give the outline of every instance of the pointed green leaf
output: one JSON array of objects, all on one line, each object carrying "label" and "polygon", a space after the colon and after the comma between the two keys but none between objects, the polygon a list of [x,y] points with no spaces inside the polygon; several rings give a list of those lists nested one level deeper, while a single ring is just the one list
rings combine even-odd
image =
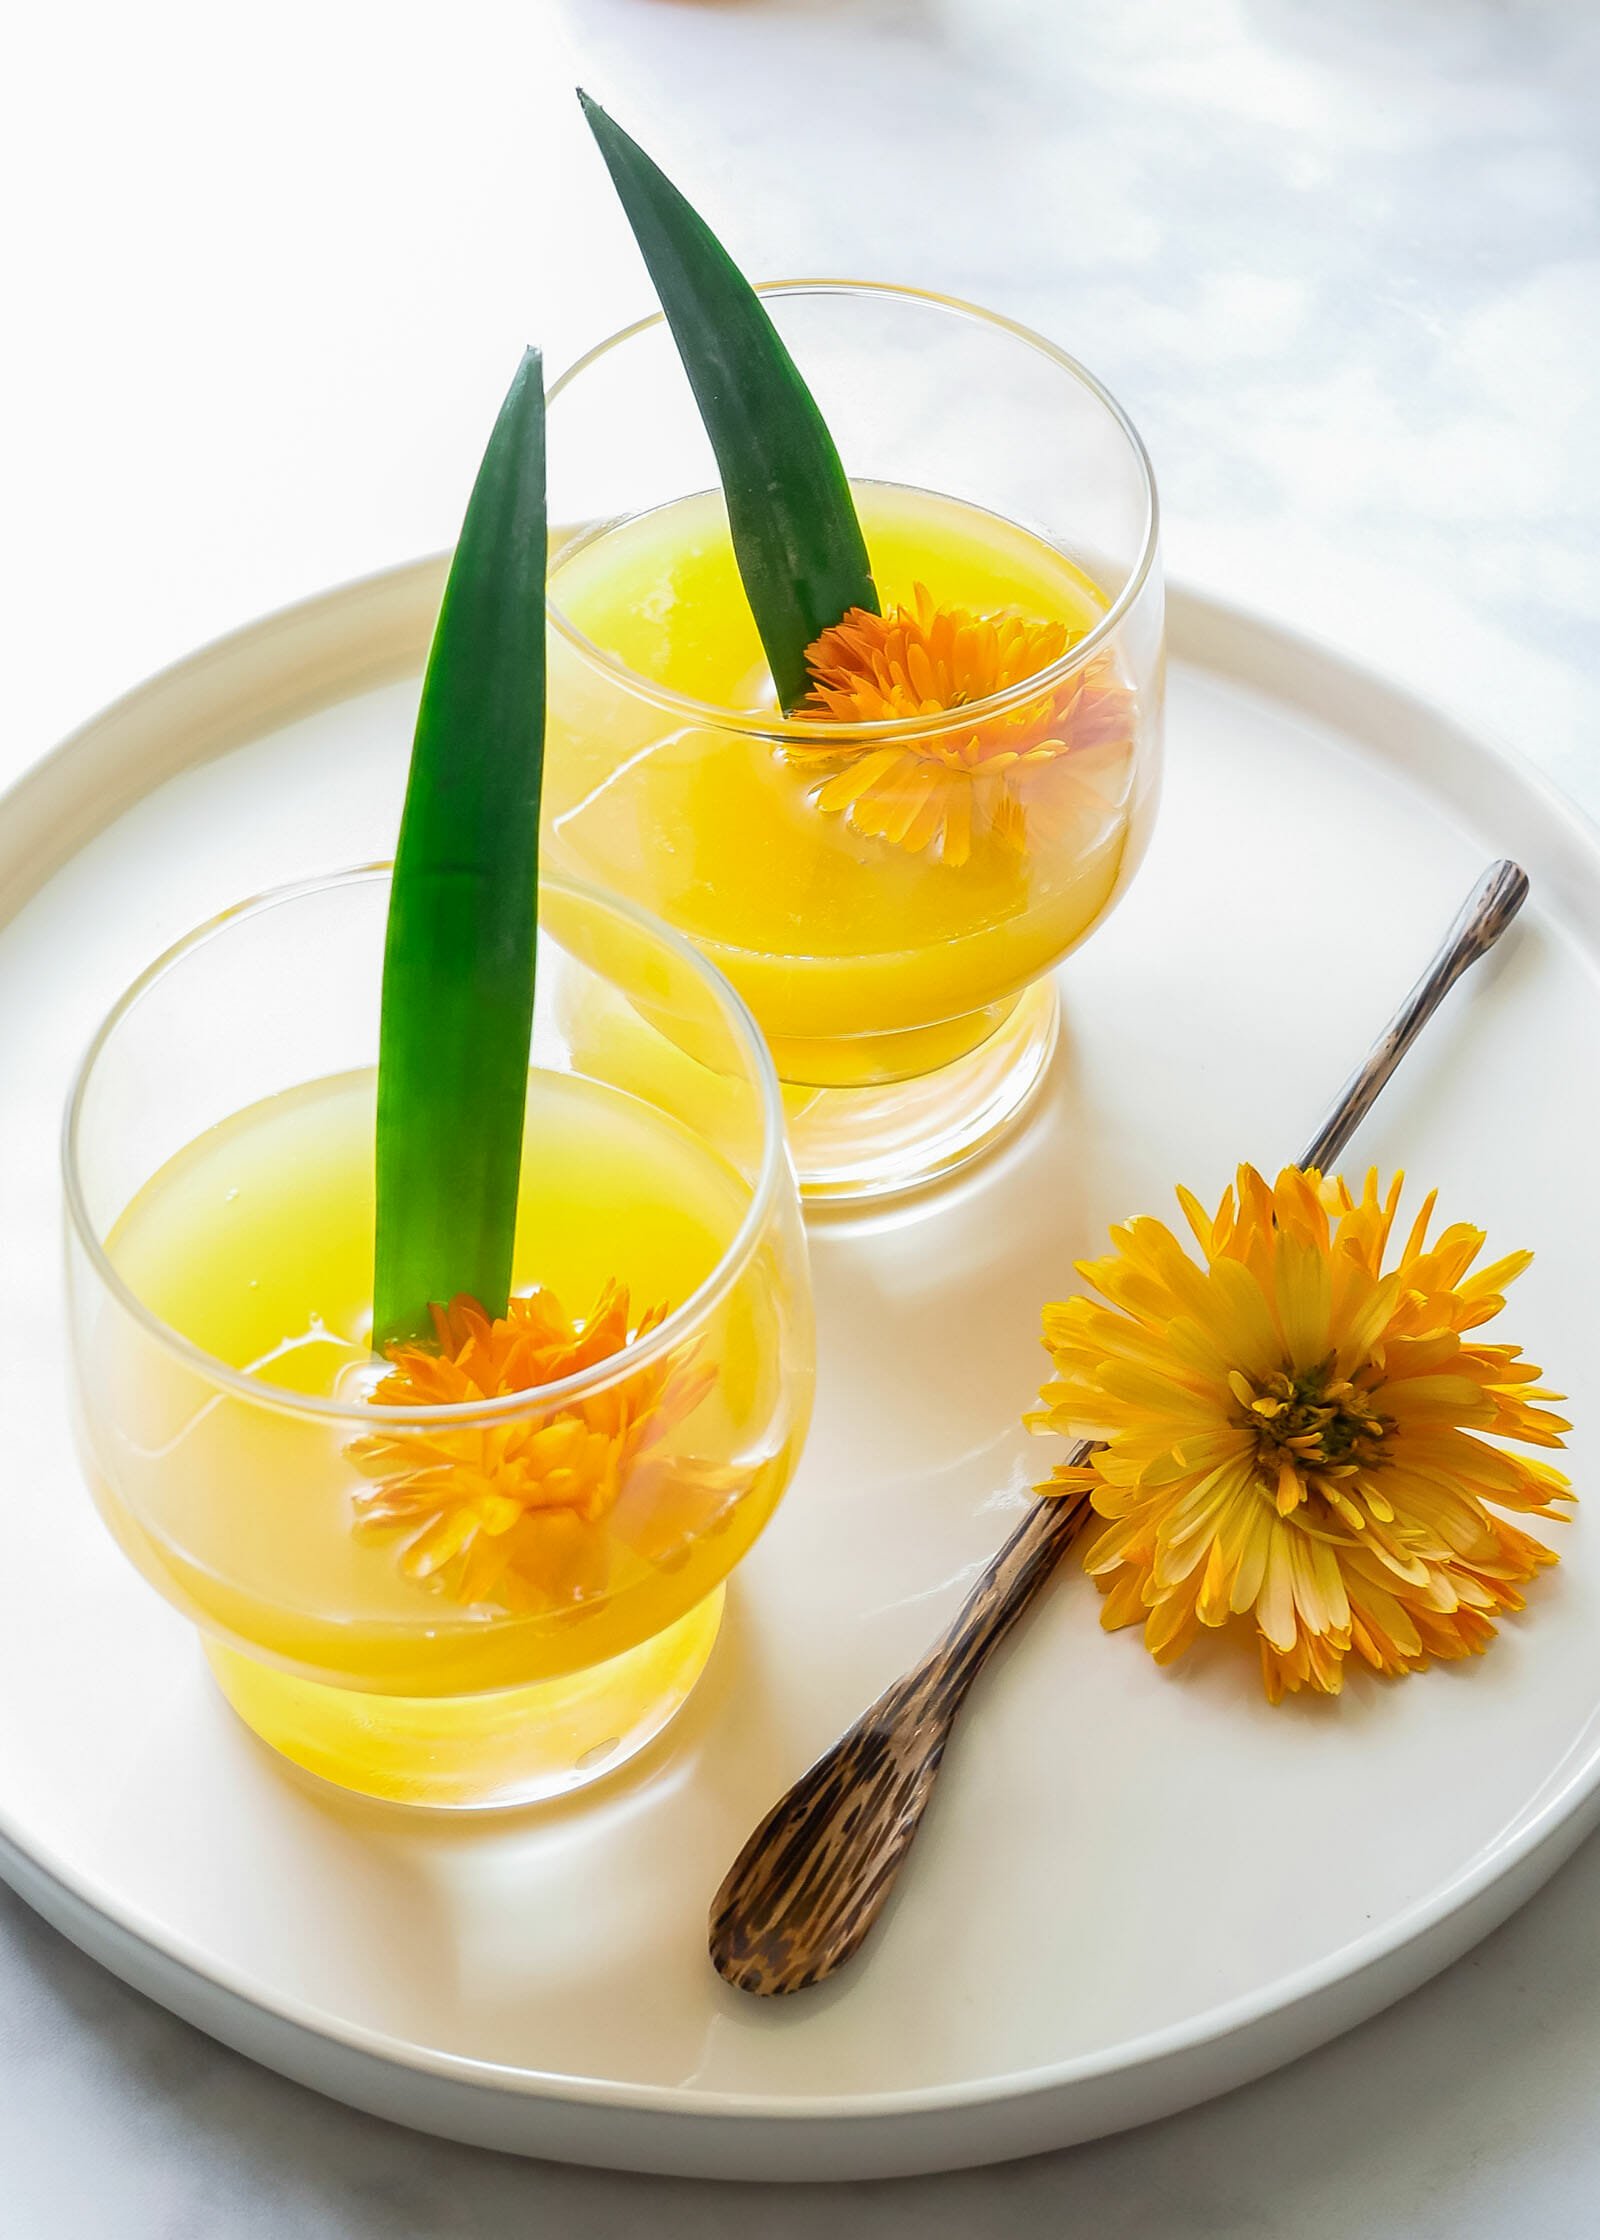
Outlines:
[{"label": "pointed green leaf", "polygon": [[740,574],[783,708],[793,710],[810,688],[805,649],[853,606],[880,611],[867,551],[842,464],[821,413],[756,293],[698,214],[638,145],[580,90],[579,97],[637,240],[680,353],[717,460]]},{"label": "pointed green leaf", "polygon": [[428,1306],[468,1292],[492,1315],[504,1313],[508,1299],[528,1073],[534,988],[539,822],[545,723],[545,583],[547,548],[543,380],[539,353],[526,352],[494,427],[471,497],[446,586],[423,686],[393,879],[384,965],[377,1104],[375,1346],[428,1332]]}]

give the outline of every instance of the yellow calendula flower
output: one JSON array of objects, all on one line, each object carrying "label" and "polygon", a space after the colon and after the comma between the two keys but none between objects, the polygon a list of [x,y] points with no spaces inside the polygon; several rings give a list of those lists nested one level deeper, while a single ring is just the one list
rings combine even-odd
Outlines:
[{"label": "yellow calendula flower", "polygon": [[[522,1612],[572,1599],[595,1582],[589,1575],[606,1554],[593,1530],[715,1380],[713,1369],[693,1369],[681,1351],[649,1362],[576,1400],[474,1426],[441,1425],[422,1434],[383,1428],[351,1447],[351,1460],[378,1483],[359,1503],[359,1520],[367,1528],[408,1533],[400,1560],[406,1575],[434,1584],[462,1603],[487,1603]],[[655,1308],[631,1326],[628,1290],[612,1282],[584,1321],[575,1323],[548,1289],[512,1298],[506,1316],[493,1319],[470,1297],[432,1308],[436,1345],[398,1343],[386,1351],[391,1370],[370,1395],[375,1404],[429,1408],[487,1400],[539,1388],[604,1363],[660,1324],[667,1309]]]},{"label": "yellow calendula flower", "polygon": [[1083,1559],[1104,1593],[1107,1629],[1142,1620],[1147,1648],[1162,1663],[1183,1655],[1203,1628],[1248,1627],[1257,1635],[1268,1696],[1306,1688],[1337,1694],[1348,1655],[1395,1676],[1483,1650],[1501,1613],[1523,1607],[1519,1588],[1556,1555],[1498,1511],[1559,1518],[1573,1494],[1561,1472],[1500,1442],[1555,1449],[1570,1426],[1541,1403],[1557,1399],[1515,1347],[1485,1343],[1476,1334],[1504,1308],[1503,1290],[1531,1261],[1521,1251],[1470,1274],[1485,1242],[1480,1230],[1458,1223],[1429,1241],[1436,1196],[1430,1195],[1387,1269],[1403,1178],[1381,1195],[1374,1172],[1356,1199],[1344,1182],[1289,1168],[1272,1185],[1246,1165],[1212,1218],[1182,1189],[1178,1192],[1199,1256],[1154,1218],[1112,1230],[1113,1254],[1078,1270],[1097,1294],[1046,1307],[1043,1338],[1057,1368],[1033,1427],[1104,1443],[1083,1468],[1059,1467],[1042,1494],[1086,1488],[1102,1522]]},{"label": "yellow calendula flower", "polygon": [[[1011,845],[1058,835],[1076,810],[1103,815],[1107,800],[1092,787],[1094,751],[1127,753],[1133,730],[1134,702],[1108,655],[1100,655],[1044,693],[1001,711],[901,741],[869,740],[834,748],[825,740],[793,740],[786,749],[791,764],[823,775],[815,804],[825,812],[843,813],[854,829],[913,851],[930,850],[954,867],[969,860],[975,840],[990,832]],[[1074,635],[1064,623],[1037,621],[1013,612],[988,615],[937,606],[925,585],[917,584],[912,605],[881,616],[856,608],[818,638],[806,654],[815,685],[800,712],[860,725],[911,720],[951,713],[1001,694],[1052,667],[1069,651]]]}]

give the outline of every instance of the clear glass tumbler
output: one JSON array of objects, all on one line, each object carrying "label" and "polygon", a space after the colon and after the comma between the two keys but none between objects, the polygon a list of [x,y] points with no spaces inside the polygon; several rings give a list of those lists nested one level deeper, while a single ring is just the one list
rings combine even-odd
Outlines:
[{"label": "clear glass tumbler", "polygon": [[892,690],[881,672],[828,702],[781,714],[737,573],[715,464],[670,334],[659,316],[628,329],[583,358],[551,390],[549,430],[552,516],[568,530],[551,573],[547,848],[568,873],[636,899],[693,939],[742,993],[763,1029],[784,1084],[792,1150],[806,1194],[848,1200],[916,1187],[976,1156],[1015,1122],[1047,1065],[1057,1026],[1054,967],[1104,920],[1142,860],[1159,789],[1163,612],[1155,486],[1142,443],[1116,402],[1081,365],[1033,333],[974,307],[913,291],[839,282],[790,282],[760,291],[840,446],[882,602],[954,649],[945,684],[913,663]]},{"label": "clear glass tumbler", "polygon": [[726,1577],[765,1525],[795,1466],[809,1417],[814,1359],[805,1246],[773,1065],[743,1004],[691,946],[629,905],[551,879],[542,895],[536,1009],[514,1278],[533,1390],[450,1380],[430,1349],[387,1365],[370,1352],[375,1072],[388,869],[373,867],[266,894],[213,921],[170,950],[118,1001],[86,1056],[66,1117],[65,1168],[72,1347],[81,1453],[101,1513],[134,1563],[198,1628],[218,1682],[247,1725],[285,1757],[341,1786],[399,1802],[453,1808],[515,1805],[573,1789],[615,1767],[662,1729],[695,1684],[716,1639]]}]

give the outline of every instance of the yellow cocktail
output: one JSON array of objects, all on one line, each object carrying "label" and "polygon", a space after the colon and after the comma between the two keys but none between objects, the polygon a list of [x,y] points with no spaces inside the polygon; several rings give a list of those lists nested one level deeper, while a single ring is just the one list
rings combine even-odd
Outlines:
[{"label": "yellow cocktail", "polygon": [[[153,1583],[199,1626],[224,1691],[259,1734],[307,1768],[367,1793],[436,1804],[510,1803],[578,1784],[639,1748],[683,1700],[715,1641],[723,1581],[764,1525],[792,1470],[809,1413],[810,1350],[803,1245],[757,1045],[699,962],[612,907],[553,890],[547,915],[571,946],[543,941],[539,1016],[523,1153],[512,1311],[534,1390],[441,1384],[436,1360],[376,1362],[371,1352],[374,1078],[369,1066],[297,1080],[305,1055],[339,1041],[347,995],[314,982],[374,970],[387,882],[379,876],[302,890],[191,942],[118,1011],[86,1071],[75,1124],[74,1285],[82,1431],[96,1497],[120,1542]],[[271,987],[288,1028],[279,1068],[293,1084],[226,1113],[156,1165],[120,1205],[118,1176],[94,1173],[96,1132],[179,1024],[187,980],[211,985],[221,953],[240,944],[240,997]],[[214,1020],[218,1047],[192,1059],[180,1100],[197,1111],[226,1102],[248,1026]],[[152,1140],[184,1131],[176,1113],[150,1128]]]},{"label": "yellow cocktail", "polygon": [[[820,660],[815,701],[781,715],[736,564],[721,492],[695,489],[623,512],[613,464],[553,570],[546,845],[554,862],[636,898],[693,938],[751,1003],[789,1094],[792,1138],[803,1181],[841,1196],[909,1184],[966,1156],[994,1131],[995,1067],[1020,1062],[1009,1118],[1047,1055],[1055,1003],[1043,977],[1099,924],[1140,861],[1154,809],[1159,764],[1160,610],[1149,477],[1131,430],[1078,370],[1033,338],[928,298],[821,287],[770,292],[768,302],[809,378],[827,367],[826,332],[807,349],[808,324],[863,311],[879,349],[874,388],[912,384],[883,478],[852,482],[884,618],[870,645],[836,647],[832,681]],[[565,427],[592,382],[608,389],[611,420],[622,419],[629,366],[672,398],[657,328],[644,327],[584,363],[552,396],[553,456],[582,452],[585,435]],[[998,345],[1021,417],[991,431],[991,461],[974,433],[984,402],[940,380],[939,338],[948,325],[963,348]],[[882,415],[852,444],[853,387],[813,383],[849,467],[885,447]],[[1068,377],[1077,402],[1031,440],[1027,414]],[[905,1113],[920,1099],[931,1118],[922,1152],[904,1139]],[[925,365],[893,354],[899,319],[927,346]],[[994,488],[995,504],[942,493],[941,465],[955,488]],[[671,448],[675,423],[658,398],[649,430]],[[640,479],[647,496],[674,478],[671,469]],[[1076,507],[1055,486],[1076,472]]]}]

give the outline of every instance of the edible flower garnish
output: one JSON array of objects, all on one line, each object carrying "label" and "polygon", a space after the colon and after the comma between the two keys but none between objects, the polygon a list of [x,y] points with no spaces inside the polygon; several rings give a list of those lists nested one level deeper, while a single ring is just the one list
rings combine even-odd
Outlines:
[{"label": "edible flower garnish", "polygon": [[1560,1471],[1497,1442],[1556,1448],[1570,1425],[1539,1403],[1558,1399],[1516,1347],[1484,1343],[1474,1334],[1504,1308],[1503,1290],[1532,1260],[1519,1251],[1469,1275],[1485,1241],[1481,1230],[1455,1223],[1428,1242],[1437,1193],[1428,1195],[1391,1268],[1384,1268],[1402,1189],[1399,1175],[1381,1196],[1375,1171],[1356,1199],[1345,1182],[1290,1168],[1273,1184],[1245,1165],[1211,1218],[1187,1190],[1178,1191],[1200,1258],[1155,1218],[1113,1229],[1113,1254],[1078,1269],[1101,1301],[1081,1296],[1044,1309],[1044,1341],[1057,1367],[1032,1426],[1104,1444],[1083,1468],[1059,1466],[1042,1494],[1086,1489],[1103,1523],[1083,1559],[1107,1597],[1101,1621],[1109,1630],[1142,1620],[1147,1648],[1163,1664],[1187,1652],[1202,1627],[1253,1629],[1269,1699],[1304,1688],[1338,1694],[1349,1654],[1391,1676],[1483,1651],[1502,1612],[1523,1607],[1518,1588],[1557,1556],[1496,1511],[1559,1518],[1573,1494]]},{"label": "edible flower garnish", "polygon": [[[589,1529],[606,1517],[672,1431],[706,1395],[716,1376],[681,1349],[658,1356],[587,1396],[480,1425],[444,1426],[421,1433],[380,1429],[352,1446],[351,1457],[378,1486],[358,1504],[365,1527],[412,1533],[401,1558],[403,1572],[468,1604],[491,1604],[518,1614],[573,1598],[595,1545]],[[392,1343],[385,1351],[391,1370],[370,1395],[376,1405],[429,1407],[480,1402],[549,1385],[606,1361],[658,1327],[668,1310],[658,1305],[631,1325],[628,1290],[611,1281],[586,1319],[575,1322],[548,1289],[511,1297],[505,1316],[490,1318],[476,1301],[463,1296],[431,1309],[435,1344]]]},{"label": "edible flower garnish", "polygon": [[[1089,749],[1126,746],[1132,735],[1134,704],[1109,655],[1099,655],[1038,696],[912,737],[843,743],[794,739],[784,749],[792,766],[828,772],[814,799],[823,811],[842,812],[855,830],[913,851],[933,849],[952,867],[967,863],[975,840],[988,833],[1011,845],[1053,836],[1054,827],[1081,805],[1103,811],[1109,803],[1098,794],[1086,801]],[[853,724],[904,722],[956,712],[1004,693],[1057,664],[1070,649],[1074,634],[1065,623],[1033,620],[1012,611],[983,616],[958,607],[940,607],[920,582],[911,607],[900,605],[884,616],[857,609],[818,636],[806,655],[813,686],[802,711]]]}]

